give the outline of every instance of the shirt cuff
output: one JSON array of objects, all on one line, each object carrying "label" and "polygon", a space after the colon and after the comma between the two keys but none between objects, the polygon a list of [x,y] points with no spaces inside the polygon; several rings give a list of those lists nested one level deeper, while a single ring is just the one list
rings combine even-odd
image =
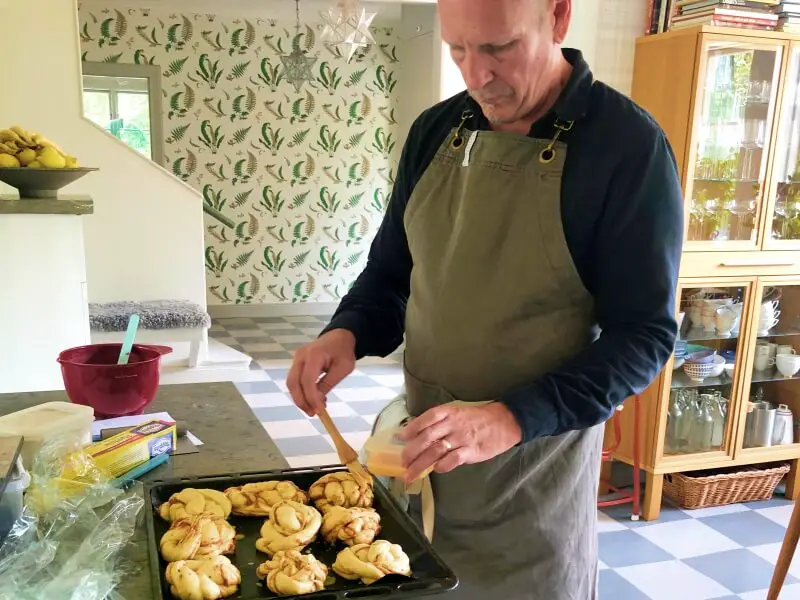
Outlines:
[{"label": "shirt cuff", "polygon": [[505,405],[517,420],[522,430],[522,445],[535,439],[553,434],[558,429],[558,417],[555,408],[537,388],[536,384],[515,389],[502,396],[499,401]]}]

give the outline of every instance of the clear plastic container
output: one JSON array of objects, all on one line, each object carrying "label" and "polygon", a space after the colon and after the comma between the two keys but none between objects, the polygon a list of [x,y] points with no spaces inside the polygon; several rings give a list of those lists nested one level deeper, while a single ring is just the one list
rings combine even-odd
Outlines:
[{"label": "clear plastic container", "polygon": [[22,462],[21,457],[18,457],[15,468],[12,471],[11,476],[0,499],[0,541],[6,536],[15,522],[22,515],[24,493],[30,483],[30,475],[25,469]]},{"label": "clear plastic container", "polygon": [[64,402],[49,402],[0,417],[0,435],[21,435],[24,439],[21,454],[23,466],[30,470],[34,458],[43,442],[58,436],[68,442],[74,441],[83,445],[91,443],[91,430],[94,419],[94,412],[91,407]]},{"label": "clear plastic container", "polygon": [[366,440],[363,448],[366,455],[366,466],[371,473],[379,477],[386,477],[405,478],[406,470],[402,463],[402,453],[405,446],[404,442],[398,435],[400,428],[391,428],[379,431]]}]

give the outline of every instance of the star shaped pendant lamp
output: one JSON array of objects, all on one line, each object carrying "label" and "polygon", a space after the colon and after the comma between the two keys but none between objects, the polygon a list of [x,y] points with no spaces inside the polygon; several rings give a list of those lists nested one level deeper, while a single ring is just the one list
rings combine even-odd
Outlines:
[{"label": "star shaped pendant lamp", "polygon": [[337,0],[337,4],[320,14],[325,24],[320,40],[332,49],[337,49],[346,59],[348,63],[359,50],[375,43],[369,28],[377,13],[370,13],[358,6],[357,0]]},{"label": "star shaped pendant lamp", "polygon": [[[284,75],[287,81],[292,84],[298,93],[306,82],[315,81],[311,69],[318,59],[308,55],[299,47],[299,43],[295,42],[290,54],[280,56],[284,69]],[[299,0],[295,0],[296,6],[296,31],[299,35],[300,28],[299,9]],[[295,40],[299,39],[296,34]]]}]

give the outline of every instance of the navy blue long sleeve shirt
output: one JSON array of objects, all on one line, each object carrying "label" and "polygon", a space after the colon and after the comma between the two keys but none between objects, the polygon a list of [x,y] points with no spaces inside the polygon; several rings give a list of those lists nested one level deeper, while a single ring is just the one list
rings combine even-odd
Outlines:
[{"label": "navy blue long sleeve shirt", "polygon": [[[676,334],[675,297],[683,233],[682,194],[674,155],[662,130],[648,114],[629,99],[596,80],[577,50],[562,50],[574,69],[554,108],[532,126],[529,136],[551,140],[556,118],[577,123],[560,138],[568,146],[562,181],[561,216],[567,244],[581,280],[594,299],[599,337],[582,352],[553,371],[497,399],[506,404],[522,426],[523,441],[589,427],[607,420],[622,401],[647,387],[655,379],[673,350]],[[467,126],[486,130],[489,126],[476,103],[464,92],[427,110],[414,121],[402,153],[393,192],[383,221],[370,248],[367,265],[341,303],[325,331],[342,327],[354,333],[357,358],[369,355],[387,356],[402,343],[412,264],[403,221],[404,212],[414,188],[438,148],[468,106],[476,116]]]}]

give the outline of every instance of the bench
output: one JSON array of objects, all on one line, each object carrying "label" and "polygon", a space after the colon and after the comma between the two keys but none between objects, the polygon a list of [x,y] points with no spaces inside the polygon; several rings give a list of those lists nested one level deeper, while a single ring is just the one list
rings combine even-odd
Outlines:
[{"label": "bench", "polygon": [[207,333],[211,323],[210,315],[199,305],[185,300],[157,300],[141,302],[127,301],[89,304],[89,317],[92,343],[102,343],[121,342],[131,314],[139,314],[140,320],[135,342],[143,343],[160,344],[175,342],[190,342],[189,367],[194,368],[198,366],[201,350],[205,350],[208,340]]}]

